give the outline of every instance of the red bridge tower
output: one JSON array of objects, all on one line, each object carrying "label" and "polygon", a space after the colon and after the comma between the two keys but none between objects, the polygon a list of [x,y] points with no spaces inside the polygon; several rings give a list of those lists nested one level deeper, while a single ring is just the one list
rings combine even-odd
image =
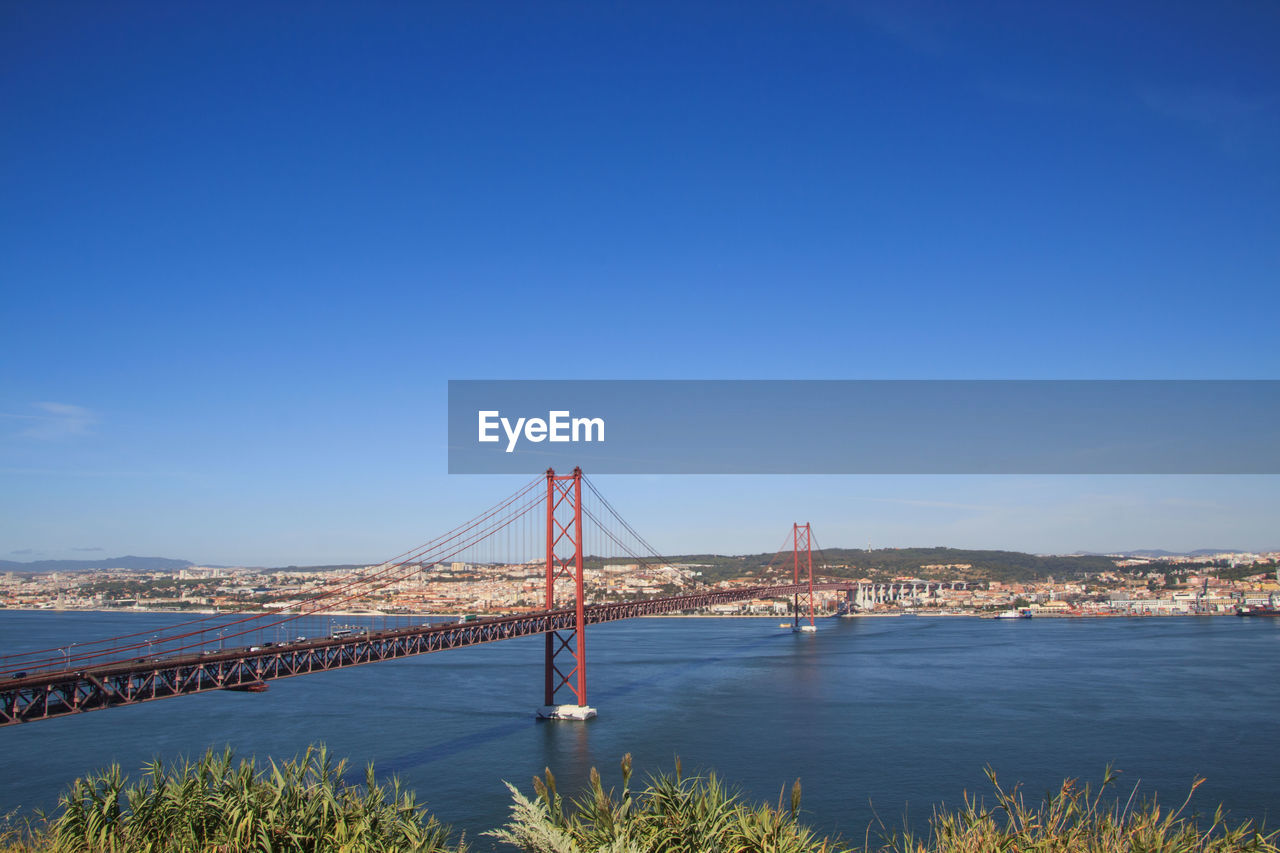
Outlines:
[{"label": "red bridge tower", "polygon": [[[814,599],[812,553],[812,534],[810,524],[793,523],[793,582],[797,587],[793,602],[793,631],[808,633],[816,631],[814,623]],[[808,625],[800,624],[799,587],[801,583],[801,548],[807,565],[809,606]]]},{"label": "red bridge tower", "polygon": [[[548,611],[556,609],[555,586],[562,579],[571,582],[574,588],[574,617],[572,630],[546,632],[545,637],[545,673],[544,704],[537,714],[541,719],[585,720],[596,716],[596,710],[587,706],[583,558],[582,493],[582,471],[576,467],[570,475],[557,476],[552,468],[547,470],[546,592],[545,607]],[[572,701],[558,701],[557,696],[563,691],[572,695],[563,697]]]}]

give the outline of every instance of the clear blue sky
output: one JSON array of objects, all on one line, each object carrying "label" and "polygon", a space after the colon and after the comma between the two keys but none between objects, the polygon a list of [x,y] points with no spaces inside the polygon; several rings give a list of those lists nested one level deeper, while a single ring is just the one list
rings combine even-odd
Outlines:
[{"label": "clear blue sky", "polygon": [[[448,528],[512,489],[515,479],[445,474],[445,381],[460,378],[1279,378],[1280,286],[1280,8],[1268,3],[903,3],[437,4],[391,3],[185,4],[3,3],[0,20],[0,560],[144,552],[205,562],[271,564],[380,560]],[[823,545],[945,544],[1050,550],[1280,546],[1277,478],[609,477],[599,485],[655,546],[667,551],[770,551],[793,520],[811,520]]]}]

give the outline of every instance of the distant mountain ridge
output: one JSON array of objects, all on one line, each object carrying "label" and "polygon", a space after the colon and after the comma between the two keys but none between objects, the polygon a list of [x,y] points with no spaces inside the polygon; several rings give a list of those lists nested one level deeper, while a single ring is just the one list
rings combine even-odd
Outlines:
[{"label": "distant mountain ridge", "polygon": [[143,557],[127,555],[119,557],[76,560],[41,560],[30,562],[21,562],[0,560],[0,572],[39,573],[84,571],[114,568],[120,568],[138,571],[176,571],[196,565],[190,561],[158,557]]},{"label": "distant mountain ridge", "polygon": [[[827,547],[814,555],[815,572],[834,577],[883,579],[904,576],[926,579],[1002,581],[1029,581],[1050,577],[1077,577],[1088,574],[1115,571],[1114,558],[1100,555],[1036,555],[1013,551],[962,549],[943,547],[910,547],[870,550]],[[788,550],[779,555],[761,554],[735,556],[713,555],[666,555],[672,562],[696,565],[701,568],[703,580],[709,582],[765,571],[770,568],[784,576],[790,573],[788,566],[792,558]]]}]

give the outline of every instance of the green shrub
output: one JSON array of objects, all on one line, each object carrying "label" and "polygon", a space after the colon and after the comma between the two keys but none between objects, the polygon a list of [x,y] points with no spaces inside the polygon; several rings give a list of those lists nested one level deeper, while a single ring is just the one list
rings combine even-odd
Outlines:
[{"label": "green shrub", "polygon": [[[674,775],[658,774],[638,794],[630,791],[631,763],[628,755],[622,761],[623,788],[619,796],[603,788],[598,772],[592,769],[588,791],[566,805],[550,770],[533,780],[535,796],[529,799],[508,783],[514,801],[506,827],[486,834],[530,853],[843,853],[854,850],[841,840],[822,837],[798,821],[800,786],[795,782],[788,805],[749,805],[736,793],[728,791],[715,776],[682,778],[678,759]],[[1139,802],[1104,799],[1104,791],[1113,785],[1117,775],[1108,767],[1097,793],[1068,779],[1057,792],[1030,806],[1017,787],[1006,791],[989,768],[987,774],[994,789],[995,806],[987,808],[982,801],[967,797],[960,810],[934,809],[925,838],[906,831],[885,834],[884,841],[861,848],[864,853],[1032,853],[1280,853],[1277,833],[1267,833],[1247,822],[1230,827],[1219,808],[1206,830],[1182,815],[1199,781],[1180,808],[1169,813],[1155,800]]]},{"label": "green shrub", "polygon": [[1136,788],[1126,801],[1104,799],[1104,791],[1115,783],[1117,774],[1108,766],[1097,792],[1070,779],[1034,806],[1028,806],[1018,786],[1006,791],[990,768],[986,772],[995,794],[995,805],[991,808],[968,796],[959,810],[934,809],[927,839],[915,838],[908,832],[901,833],[882,848],[893,853],[967,853],[971,851],[1053,851],[1091,853],[1234,853],[1246,851],[1277,853],[1277,832],[1267,833],[1248,822],[1229,827],[1220,806],[1216,811],[1208,828],[1202,830],[1196,822],[1182,815],[1203,778],[1195,782],[1180,808],[1168,812],[1154,799],[1135,803]]},{"label": "green shrub", "polygon": [[363,787],[344,784],[345,761],[334,761],[323,746],[309,748],[301,758],[260,769],[252,758],[235,764],[231,751],[208,752],[200,759],[167,769],[159,760],[148,765],[140,782],[129,786],[118,765],[75,781],[60,798],[58,814],[47,826],[37,848],[62,853],[187,853],[191,851],[307,853],[384,850],[450,853],[465,850],[464,844],[449,846],[449,829],[416,804],[414,793],[402,790],[397,779],[386,786],[377,784],[372,765],[367,768]]},{"label": "green shrub", "polygon": [[749,851],[768,853],[838,853],[847,847],[819,836],[797,821],[801,789],[798,781],[793,785],[789,805],[784,808],[781,794],[777,807],[748,805],[713,774],[683,778],[678,758],[674,774],[656,774],[638,795],[630,791],[631,759],[629,754],[622,761],[623,788],[620,794],[604,790],[599,773],[593,767],[588,791],[566,807],[551,770],[533,780],[535,798],[529,799],[508,783],[513,799],[510,822],[487,835],[531,853],[710,853]]}]

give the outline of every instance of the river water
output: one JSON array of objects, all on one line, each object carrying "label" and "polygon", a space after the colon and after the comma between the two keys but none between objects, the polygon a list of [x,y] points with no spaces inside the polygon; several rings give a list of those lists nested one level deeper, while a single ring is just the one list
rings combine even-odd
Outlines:
[{"label": "river water", "polygon": [[[0,729],[0,812],[51,806],[71,778],[117,761],[132,774],[154,755],[170,759],[229,744],[241,755],[290,757],[319,741],[360,767],[368,761],[411,786],[436,814],[488,850],[476,833],[502,823],[509,807],[503,779],[530,791],[530,778],[550,765],[564,792],[581,786],[593,764],[616,785],[618,758],[632,752],[639,773],[670,769],[678,754],[686,771],[713,768],[752,798],[776,801],[781,789],[802,778],[806,819],[819,829],[861,840],[872,823],[921,826],[934,804],[988,791],[984,766],[1036,796],[1070,776],[1096,783],[1109,763],[1120,770],[1123,797],[1133,788],[1176,806],[1197,776],[1208,778],[1191,803],[1203,815],[1222,802],[1234,818],[1277,821],[1280,798],[1280,621],[1219,616],[1080,620],[1056,619],[994,621],[955,617],[824,619],[810,636],[779,629],[778,620],[719,618],[640,619],[594,626],[588,631],[589,699],[600,715],[589,723],[536,722],[532,713],[541,702],[543,642],[533,637],[278,681],[265,694],[210,693]],[[0,654],[159,627],[176,621],[173,614],[0,612]]]}]

